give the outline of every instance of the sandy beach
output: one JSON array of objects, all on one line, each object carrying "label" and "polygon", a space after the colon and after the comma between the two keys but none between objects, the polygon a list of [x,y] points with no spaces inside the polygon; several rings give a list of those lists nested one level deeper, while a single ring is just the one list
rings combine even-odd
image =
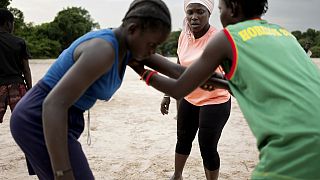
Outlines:
[{"label": "sandy beach", "polygon": [[[173,117],[176,115],[175,102],[172,98],[169,115],[163,116],[160,112],[160,104],[163,94],[150,87],[146,86],[132,70],[128,68],[121,88],[114,96],[110,102],[99,101],[90,111],[90,115],[91,119],[90,123],[91,145],[87,144],[88,128],[87,125],[80,139],[84,150],[96,179],[100,180],[168,180],[172,174],[174,169],[174,153],[176,138],[176,121]],[[246,123],[235,99],[232,99],[232,108],[231,115],[224,129],[219,145],[219,150],[221,161],[220,176],[220,180],[248,180],[258,160],[258,154],[255,139]],[[28,176],[24,156],[22,152],[12,139],[9,128],[9,124],[10,110],[8,110],[4,119],[4,123],[0,124],[0,180],[11,179],[23,180],[21,179],[32,180],[38,178]],[[202,163],[197,140],[194,140],[192,152],[188,160],[183,174],[185,180],[200,180],[205,179]],[[33,77],[33,83],[37,82],[51,65],[52,60],[30,60]],[[314,60],[320,68],[320,59]],[[87,120],[87,112],[85,117]]]}]

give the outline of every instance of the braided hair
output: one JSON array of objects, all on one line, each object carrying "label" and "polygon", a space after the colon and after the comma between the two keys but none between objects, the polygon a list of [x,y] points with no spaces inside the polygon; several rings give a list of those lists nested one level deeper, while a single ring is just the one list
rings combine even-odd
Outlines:
[{"label": "braided hair", "polygon": [[267,12],[268,8],[268,0],[224,0],[227,6],[228,7],[232,7],[232,4],[237,4],[241,6],[243,13],[246,18],[249,18],[257,16],[261,16],[265,14]]},{"label": "braided hair", "polygon": [[169,10],[166,5],[162,0],[134,0],[131,4],[125,16],[122,21],[123,21],[123,25],[125,25],[131,22],[135,22],[136,23],[142,27],[142,29],[163,29],[163,28],[170,32],[171,30],[171,18]]},{"label": "braided hair", "polygon": [[2,26],[7,22],[13,23],[14,19],[14,17],[12,13],[8,10],[4,8],[0,8],[0,26]]}]

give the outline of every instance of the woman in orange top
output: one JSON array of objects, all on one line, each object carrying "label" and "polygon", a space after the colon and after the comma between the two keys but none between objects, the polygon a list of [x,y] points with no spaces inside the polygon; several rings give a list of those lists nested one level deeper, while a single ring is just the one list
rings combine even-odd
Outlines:
[{"label": "woman in orange top", "polygon": [[[220,160],[217,150],[217,145],[223,128],[229,117],[231,105],[230,95],[228,91],[223,89],[216,89],[212,91],[206,91],[198,88],[181,100],[178,108],[177,123],[177,139],[175,159],[175,172],[171,179],[174,180],[182,179],[182,172],[187,159],[191,151],[192,143],[198,130],[198,139],[205,172],[207,179],[217,179],[219,174]],[[186,16],[184,22],[184,27],[179,38],[177,54],[178,54],[179,63],[183,66],[189,66],[201,55],[210,38],[212,38],[216,32],[215,28],[209,24],[209,18],[213,8],[213,0],[184,0]],[[165,95],[161,105],[161,112],[167,115],[170,102],[170,97]],[[222,68],[217,68],[215,71],[219,73],[223,73]]]}]

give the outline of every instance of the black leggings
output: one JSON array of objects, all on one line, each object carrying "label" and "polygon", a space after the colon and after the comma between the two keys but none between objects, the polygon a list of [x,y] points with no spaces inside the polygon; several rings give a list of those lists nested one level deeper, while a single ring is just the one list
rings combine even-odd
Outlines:
[{"label": "black leggings", "polygon": [[217,151],[217,146],[222,130],[226,123],[228,119],[230,114],[231,104],[231,98],[226,102],[221,104],[217,104],[201,106],[197,106],[193,105],[184,99],[182,99],[179,106],[178,110],[177,125],[177,136],[176,153],[185,155],[189,155],[192,147],[192,143],[199,128],[198,138],[200,149],[201,155],[203,160],[203,164],[205,168],[211,171],[218,169],[220,166],[220,160],[219,155]]}]

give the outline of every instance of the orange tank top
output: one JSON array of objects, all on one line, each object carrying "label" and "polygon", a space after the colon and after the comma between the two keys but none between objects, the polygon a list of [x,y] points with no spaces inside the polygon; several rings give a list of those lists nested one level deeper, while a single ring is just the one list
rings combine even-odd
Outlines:
[{"label": "orange tank top", "polygon": [[[192,41],[190,39],[184,31],[181,32],[178,43],[178,47],[177,52],[179,59],[181,65],[186,67],[191,65],[197,58],[199,58],[211,37],[212,38],[216,32],[215,28],[211,26],[205,35],[200,38],[196,39]],[[195,89],[195,90],[185,97],[186,100],[192,104],[198,106],[213,104],[220,104],[225,102],[229,100],[230,96],[229,91],[222,89],[216,89],[212,91],[206,91],[199,88]],[[221,67],[218,67],[215,71],[220,73],[224,73]]]}]

